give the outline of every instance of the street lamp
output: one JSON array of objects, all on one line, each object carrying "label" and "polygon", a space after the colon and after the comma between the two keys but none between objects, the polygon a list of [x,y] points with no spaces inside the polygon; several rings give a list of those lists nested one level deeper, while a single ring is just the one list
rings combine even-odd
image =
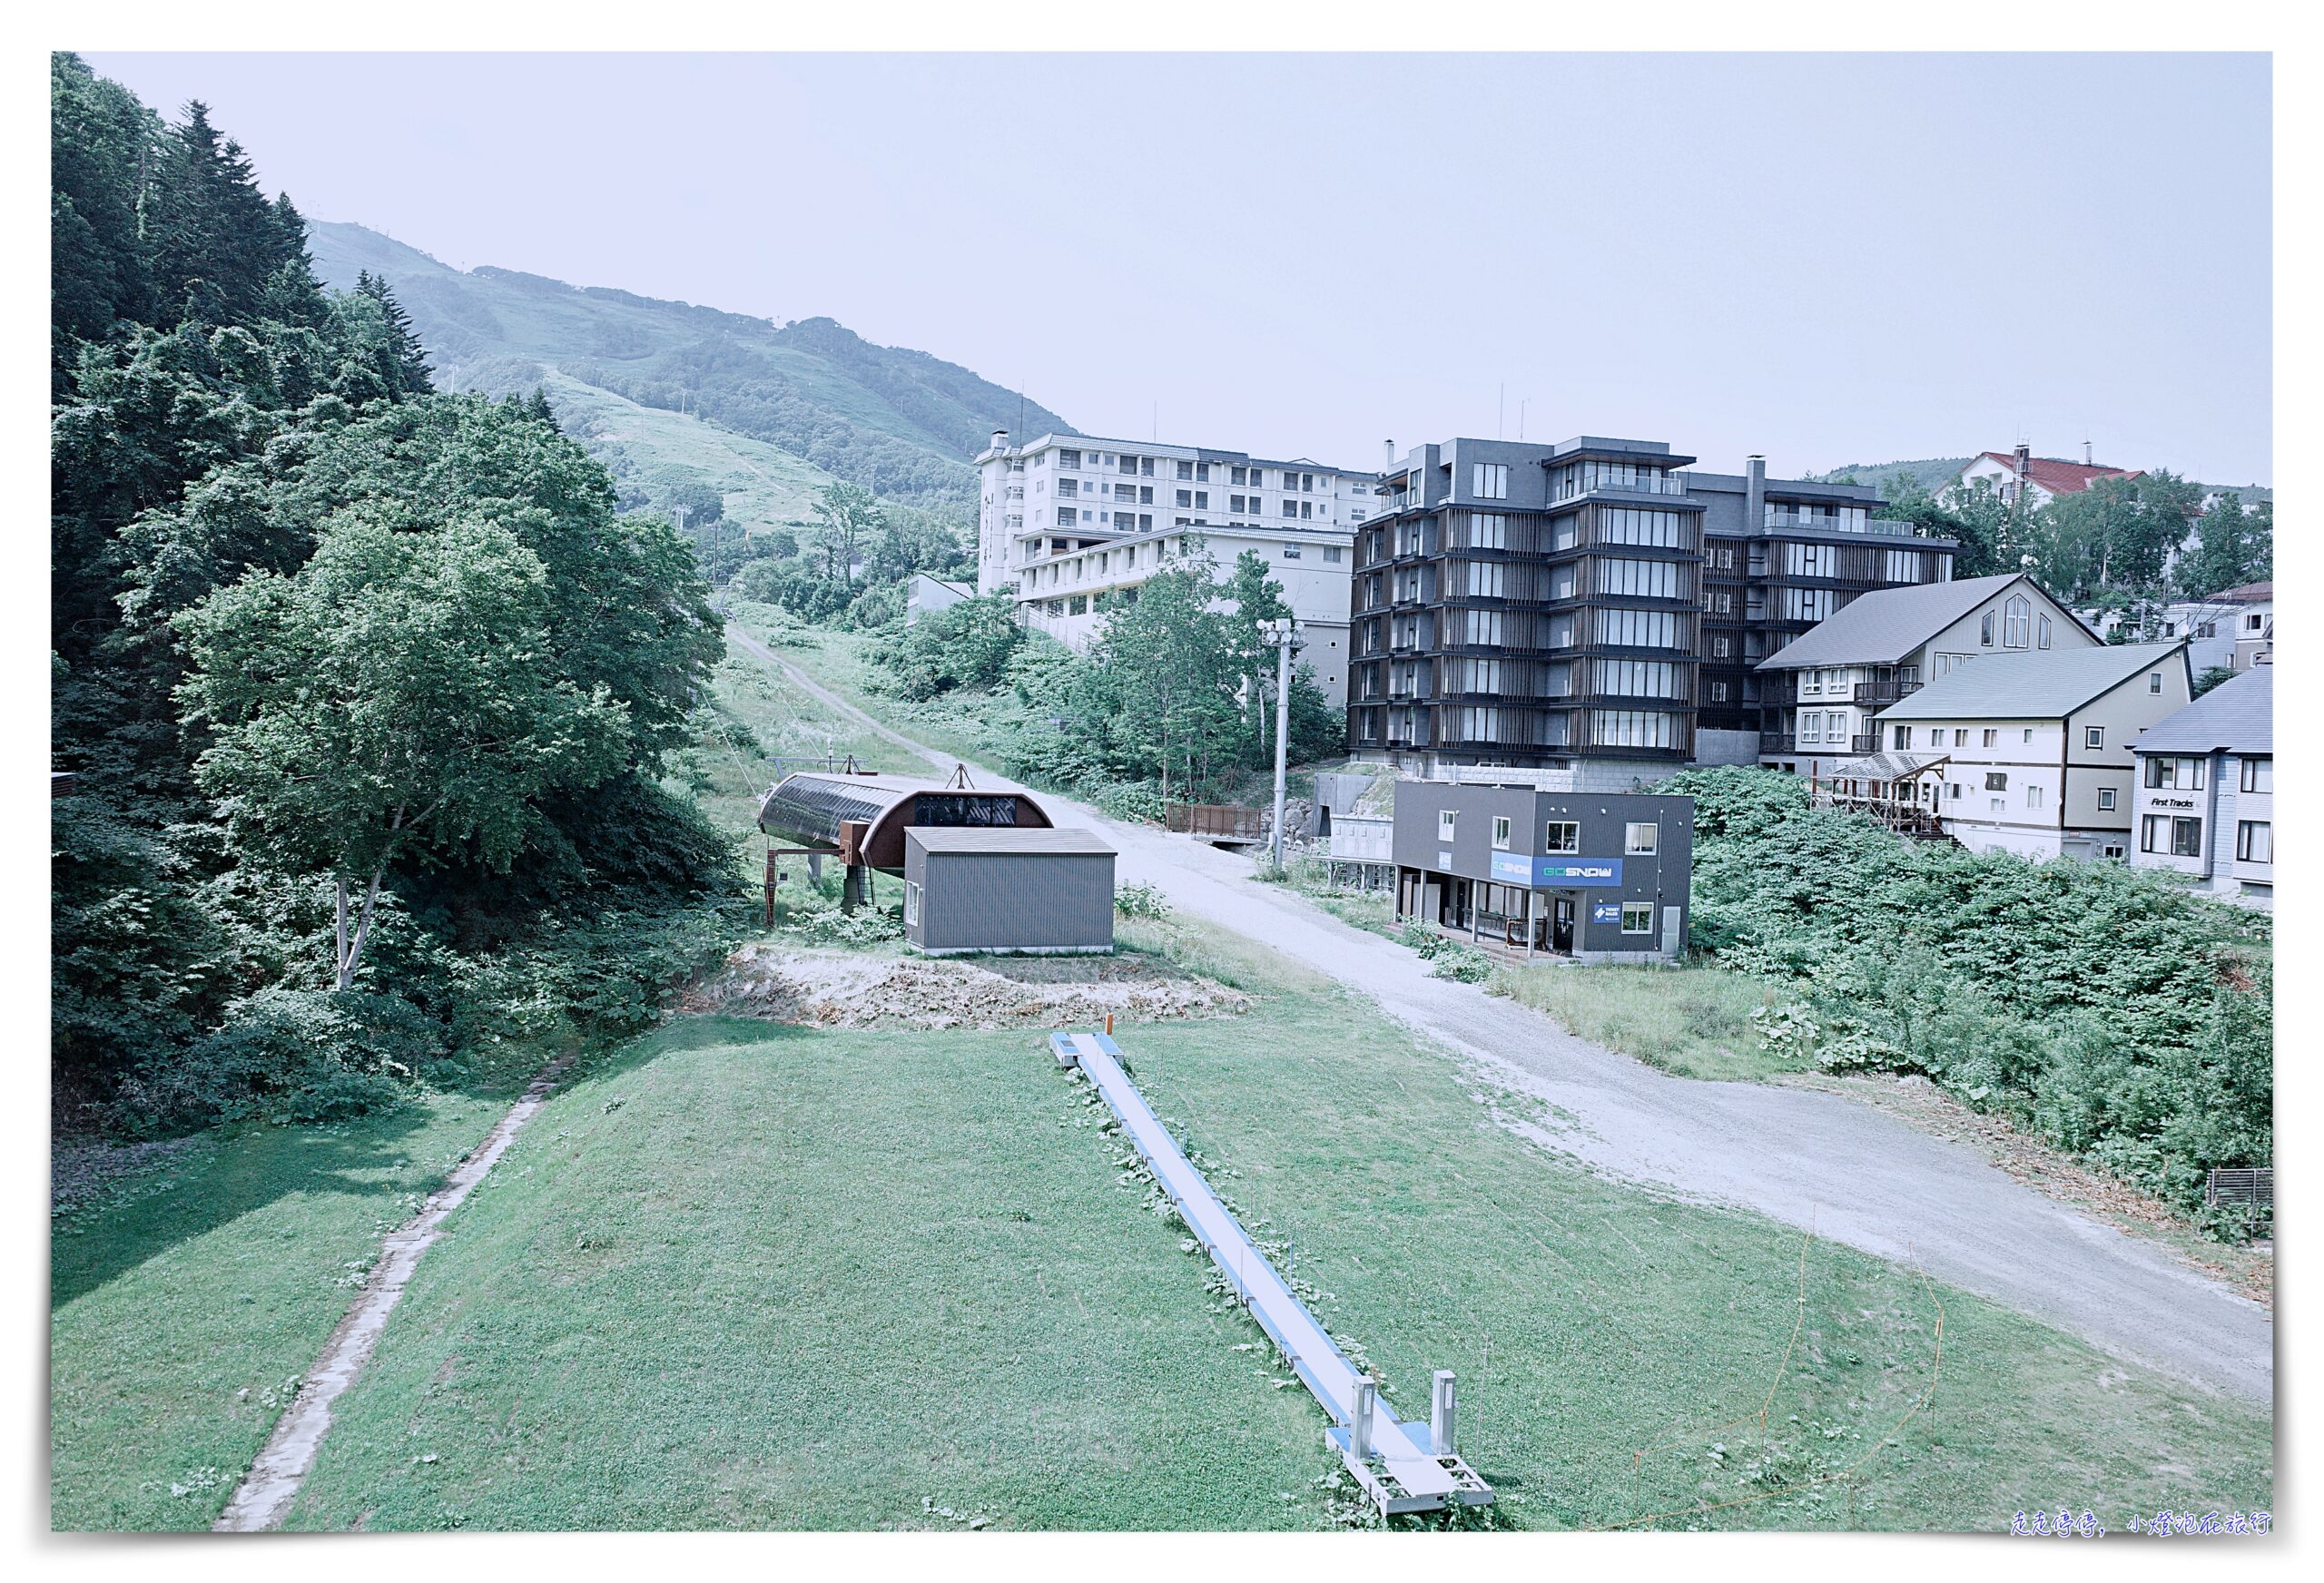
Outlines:
[{"label": "street lamp", "polygon": [[1276,723],[1274,783],[1274,820],[1272,841],[1272,862],[1276,872],[1282,872],[1285,792],[1289,670],[1293,654],[1305,641],[1292,618],[1262,620],[1259,624],[1261,642],[1277,651]]}]

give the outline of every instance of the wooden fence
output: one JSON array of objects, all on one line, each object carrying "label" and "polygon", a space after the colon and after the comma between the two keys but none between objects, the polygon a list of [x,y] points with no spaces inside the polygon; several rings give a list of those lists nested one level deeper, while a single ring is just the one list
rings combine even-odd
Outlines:
[{"label": "wooden fence", "polygon": [[1233,805],[1197,804],[1172,801],[1165,804],[1166,829],[1172,833],[1188,834],[1201,840],[1255,842],[1261,839],[1264,815],[1260,810]]}]

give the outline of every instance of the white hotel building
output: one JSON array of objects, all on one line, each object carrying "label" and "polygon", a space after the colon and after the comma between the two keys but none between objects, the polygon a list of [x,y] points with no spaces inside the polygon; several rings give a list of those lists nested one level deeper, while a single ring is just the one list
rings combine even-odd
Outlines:
[{"label": "white hotel building", "polygon": [[1353,535],[1377,508],[1377,476],[1329,467],[1308,459],[1271,462],[1237,451],[1052,434],[1012,447],[1005,431],[996,431],[991,446],[976,459],[980,474],[978,592],[1015,585],[1021,620],[1081,650],[1094,635],[1108,603],[1125,597],[1174,559],[1207,557],[1221,580],[1246,549],[1260,555],[1308,637],[1301,657],[1335,708],[1345,703]]}]

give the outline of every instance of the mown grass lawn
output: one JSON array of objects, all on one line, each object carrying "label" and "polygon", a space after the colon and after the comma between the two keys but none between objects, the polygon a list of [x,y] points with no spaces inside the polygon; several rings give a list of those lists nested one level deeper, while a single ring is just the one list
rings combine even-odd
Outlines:
[{"label": "mown grass lawn", "polygon": [[[1321,1416],[1301,1391],[1276,1389],[1256,1328],[1203,1290],[1204,1266],[1117,1176],[1119,1153],[1032,1036],[845,1033],[704,1021],[674,1024],[550,1104],[423,1266],[292,1515],[293,1527],[943,1527],[978,1516],[1007,1528],[1304,1527],[1325,1521]],[[2136,1370],[1992,1304],[1756,1217],[1659,1200],[1547,1158],[1491,1119],[1497,1097],[1345,996],[1195,927],[1177,928],[1174,950],[1270,998],[1246,1018],[1119,1030],[1141,1082],[1219,1171],[1218,1183],[1323,1291],[1324,1321],[1367,1352],[1407,1411],[1422,1411],[1431,1367],[1460,1372],[1464,1449],[1526,1526],[1613,1525],[1659,1514],[1659,1526],[1997,1529],[2020,1509],[2265,1508],[2273,1490],[2269,1415]]]},{"label": "mown grass lawn", "polygon": [[286,1387],[305,1371],[354,1295],[354,1282],[389,1228],[405,1220],[466,1151],[481,1140],[511,1096],[515,1086],[465,1095],[437,1092],[387,1115],[328,1128],[239,1127],[200,1140],[169,1165],[123,1181],[52,1222],[50,1340],[51,1525],[59,1530],[206,1529],[288,1402]]}]

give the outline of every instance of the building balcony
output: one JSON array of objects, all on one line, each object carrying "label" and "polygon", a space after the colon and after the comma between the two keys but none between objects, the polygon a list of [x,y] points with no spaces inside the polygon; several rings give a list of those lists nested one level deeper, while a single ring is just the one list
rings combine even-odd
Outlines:
[{"label": "building balcony", "polygon": [[1876,733],[1860,733],[1850,736],[1850,752],[1852,755],[1860,756],[1869,755],[1876,751],[1878,738]]},{"label": "building balcony", "polygon": [[1553,498],[1551,505],[1560,505],[1602,494],[1682,497],[1688,493],[1683,477],[1671,475],[1657,478],[1644,478],[1628,482],[1598,480],[1570,487]]},{"label": "building balcony", "polygon": [[1917,681],[1892,680],[1893,681],[1855,683],[1852,702],[1859,707],[1885,707],[1896,703],[1917,692],[1923,684]]},{"label": "building balcony", "polygon": [[1788,754],[1797,752],[1797,739],[1795,734],[1787,733],[1761,731],[1759,751],[1765,754]]}]

